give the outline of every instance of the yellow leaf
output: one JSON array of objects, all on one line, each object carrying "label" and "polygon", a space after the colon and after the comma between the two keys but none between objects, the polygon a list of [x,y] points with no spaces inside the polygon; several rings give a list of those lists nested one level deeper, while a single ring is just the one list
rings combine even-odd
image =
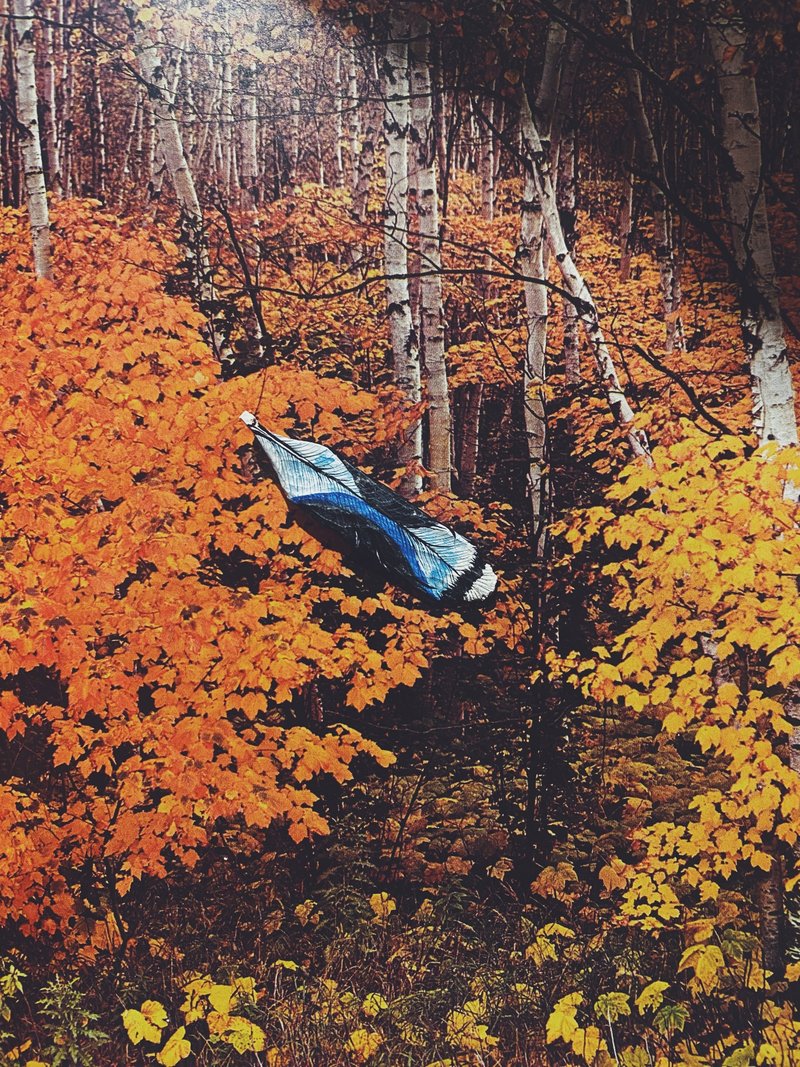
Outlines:
[{"label": "yellow leaf", "polygon": [[562,998],[557,1002],[548,1018],[546,1028],[546,1039],[549,1044],[559,1039],[569,1043],[579,1027],[576,1018],[577,1009],[584,999],[581,993],[572,993]]},{"label": "yellow leaf", "polygon": [[156,1060],[165,1067],[173,1067],[191,1054],[191,1046],[189,1041],[185,1039],[185,1027],[179,1027],[170,1037],[162,1049],[156,1055]]},{"label": "yellow leaf", "polygon": [[601,868],[599,876],[604,885],[606,894],[612,893],[615,889],[623,889],[628,885],[627,870],[627,865],[617,857],[613,857],[606,865]]},{"label": "yellow leaf", "polygon": [[642,1014],[648,1009],[655,1009],[659,1007],[663,1001],[663,994],[669,987],[669,983],[661,981],[654,981],[647,985],[636,999],[635,1003],[640,1014]]},{"label": "yellow leaf", "polygon": [[214,1010],[222,1014],[226,1014],[230,1012],[232,1000],[234,996],[235,990],[233,985],[214,985],[208,994],[209,1001]]},{"label": "yellow leaf", "polygon": [[223,1040],[241,1054],[248,1052],[262,1052],[266,1046],[266,1033],[258,1026],[243,1017],[229,1017],[225,1030],[221,1035]]},{"label": "yellow leaf", "polygon": [[161,1031],[167,1026],[168,1020],[165,1008],[157,1001],[147,1000],[142,1005],[141,1010],[129,1009],[123,1012],[122,1021],[129,1038],[133,1044],[138,1044],[145,1040],[152,1043],[159,1043],[161,1039]]},{"label": "yellow leaf", "polygon": [[591,1025],[583,1029],[578,1029],[573,1035],[571,1041],[572,1048],[574,1053],[583,1057],[587,1064],[592,1064],[600,1049],[605,1043],[602,1038],[598,1027]]},{"label": "yellow leaf", "polygon": [[345,1049],[365,1062],[375,1054],[383,1042],[383,1037],[378,1033],[361,1028],[351,1032],[345,1045]]},{"label": "yellow leaf", "polygon": [[365,1014],[370,1017],[374,1017],[389,1006],[386,1000],[380,993],[374,992],[367,994],[362,1004],[362,1009]]},{"label": "yellow leaf", "polygon": [[381,924],[386,922],[391,914],[396,910],[397,905],[393,898],[386,892],[381,892],[370,895],[369,902],[374,914],[372,921],[374,923]]}]

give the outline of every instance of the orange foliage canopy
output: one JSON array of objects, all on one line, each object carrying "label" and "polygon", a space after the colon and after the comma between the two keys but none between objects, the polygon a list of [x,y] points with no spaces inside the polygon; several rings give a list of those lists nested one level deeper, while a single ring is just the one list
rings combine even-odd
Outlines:
[{"label": "orange foliage canopy", "polygon": [[192,866],[216,827],[255,835],[277,822],[297,841],[326,829],[309,783],[321,772],[345,782],[355,757],[363,753],[386,765],[392,757],[349,726],[285,726],[281,708],[317,679],[327,679],[337,702],[360,709],[400,684],[413,684],[442,640],[454,647],[462,627],[469,652],[482,653],[494,637],[510,633],[510,619],[494,615],[481,638],[455,614],[434,617],[389,590],[368,595],[339,557],[292,521],[280,492],[270,479],[254,484],[249,433],[236,416],[260,397],[259,418],[284,432],[302,410],[314,413],[313,432],[364,459],[365,443],[384,443],[396,428],[398,416],[350,383],[291,365],[270,369],[260,377],[221,383],[200,331],[201,317],[186,299],[165,294],[162,275],[174,267],[178,250],[153,227],[145,231],[101,212],[95,203],[66,202],[55,211],[57,285],[37,285],[29,272],[18,212],[0,214],[0,247],[5,295],[0,315],[4,360],[0,399],[4,449],[0,479],[0,546],[0,740],[10,774],[0,785],[0,923],[15,920],[27,934],[84,931],[89,899],[128,892],[135,878],[166,875],[173,864]]}]

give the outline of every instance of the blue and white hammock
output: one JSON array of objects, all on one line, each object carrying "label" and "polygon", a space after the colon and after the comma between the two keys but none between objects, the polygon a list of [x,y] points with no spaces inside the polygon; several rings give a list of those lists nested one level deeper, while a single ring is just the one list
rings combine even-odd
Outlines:
[{"label": "blue and white hammock", "polygon": [[305,508],[326,525],[334,529],[357,548],[367,550],[386,571],[410,585],[420,594],[444,603],[476,603],[487,599],[495,590],[497,579],[491,567],[482,560],[476,548],[463,537],[437,521],[385,486],[366,475],[326,447],[315,442],[294,440],[274,433],[262,427],[251,412],[244,412],[241,417],[268,458],[287,499],[292,503]]}]

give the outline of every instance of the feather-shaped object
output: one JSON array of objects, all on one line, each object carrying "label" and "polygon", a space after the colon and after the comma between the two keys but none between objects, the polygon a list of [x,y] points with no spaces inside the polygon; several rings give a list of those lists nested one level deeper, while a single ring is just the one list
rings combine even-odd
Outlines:
[{"label": "feather-shaped object", "polygon": [[493,569],[482,560],[476,548],[462,536],[434,519],[385,486],[366,475],[327,447],[314,442],[290,439],[265,429],[249,411],[240,417],[252,431],[258,444],[266,454],[288,500],[304,508],[355,546],[369,551],[387,571],[413,586],[419,593],[438,601],[453,603],[484,601],[494,592],[497,580]]}]

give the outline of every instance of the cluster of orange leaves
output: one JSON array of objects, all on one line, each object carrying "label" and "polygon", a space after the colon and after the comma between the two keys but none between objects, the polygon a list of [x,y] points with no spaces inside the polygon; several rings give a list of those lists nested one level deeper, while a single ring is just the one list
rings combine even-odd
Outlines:
[{"label": "cluster of orange leaves", "polygon": [[[56,284],[36,284],[30,272],[22,218],[10,209],[0,215],[0,247],[5,294],[0,319],[4,353],[0,403],[4,446],[0,476],[0,752],[0,922],[16,921],[24,932],[84,938],[111,899],[120,899],[143,876],[165,876],[174,865],[193,866],[216,830],[223,827],[252,849],[265,828],[282,825],[295,842],[327,829],[310,783],[321,772],[345,782],[359,754],[387,764],[392,757],[351,727],[335,722],[345,704],[358,709],[381,699],[396,685],[412,685],[443,642],[480,655],[496,640],[514,640],[511,614],[495,611],[480,636],[455,613],[435,616],[389,587],[368,594],[340,556],[297,525],[275,483],[256,478],[249,431],[237,420],[241,409],[257,406],[262,423],[292,433],[302,409],[313,412],[313,432],[363,461],[371,443],[390,438],[379,398],[345,381],[290,364],[222,384],[203,336],[201,316],[188,300],[165,292],[164,280],[180,253],[161,229],[120,222],[91,202],[66,202],[54,211]],[[285,707],[322,679],[327,684],[332,723],[286,726]],[[452,517],[447,500],[433,504]]]}]

